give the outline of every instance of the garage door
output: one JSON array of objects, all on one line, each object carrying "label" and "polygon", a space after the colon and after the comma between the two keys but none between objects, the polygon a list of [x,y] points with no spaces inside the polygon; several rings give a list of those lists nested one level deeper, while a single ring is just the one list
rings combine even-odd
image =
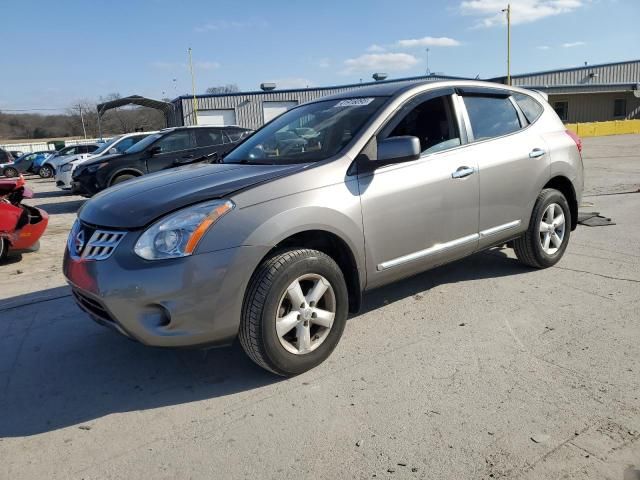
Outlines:
[{"label": "garage door", "polygon": [[220,126],[237,125],[236,118],[236,113],[234,109],[218,109],[214,110],[202,110],[198,111],[198,125],[207,125]]},{"label": "garage door", "polygon": [[280,102],[263,102],[263,109],[264,123],[266,123],[285,112],[291,108],[297,106],[298,103],[294,101],[284,101]]}]

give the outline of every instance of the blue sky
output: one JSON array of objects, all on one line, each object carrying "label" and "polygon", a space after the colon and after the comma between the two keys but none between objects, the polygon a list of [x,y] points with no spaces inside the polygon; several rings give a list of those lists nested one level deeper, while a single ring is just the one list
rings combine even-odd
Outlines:
[{"label": "blue sky", "polygon": [[[193,47],[197,91],[202,92],[209,86],[236,82],[242,90],[255,90],[262,81],[275,81],[279,88],[332,85],[370,80],[372,72],[385,71],[393,78],[423,74],[427,68],[425,48],[429,48],[429,70],[453,75],[491,77],[505,74],[506,31],[501,10],[508,0],[393,0],[292,1],[122,0],[52,1],[48,0],[1,0],[0,57],[3,68],[0,78],[0,109],[62,109],[79,99],[96,100],[99,96],[118,91],[122,95],[139,94],[155,98],[174,97],[191,91],[186,49]],[[512,45],[512,73],[640,58],[640,0],[511,0],[513,10]]]}]

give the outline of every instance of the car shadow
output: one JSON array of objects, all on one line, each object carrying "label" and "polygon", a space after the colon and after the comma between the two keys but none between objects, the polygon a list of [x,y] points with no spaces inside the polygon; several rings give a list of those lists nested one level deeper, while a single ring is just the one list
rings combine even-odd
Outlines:
[{"label": "car shadow", "polygon": [[49,198],[55,198],[71,196],[72,195],[70,191],[60,190],[56,190],[58,191],[38,192],[36,191],[34,194],[34,199]]},{"label": "car shadow", "polygon": [[[77,308],[67,286],[0,300],[0,437],[24,437],[73,426],[89,428],[92,421],[113,413],[146,410],[232,395],[260,388],[284,380],[259,368],[246,356],[237,342],[232,347],[206,350],[166,349],[146,347],[95,324]],[[520,274],[528,270],[497,249],[489,253],[479,254],[367,293],[361,315],[438,285]]]},{"label": "car shadow", "polygon": [[358,315],[364,314],[395,302],[420,293],[439,285],[455,283],[486,278],[494,278],[521,274],[531,271],[531,267],[526,267],[515,259],[508,257],[506,248],[495,247],[490,249],[416,275],[395,283],[368,291],[364,293],[361,309]]},{"label": "car shadow", "polygon": [[43,210],[51,215],[73,213],[77,212],[87,199],[81,199],[79,200],[72,200],[64,202],[54,202],[34,204],[34,206]]}]

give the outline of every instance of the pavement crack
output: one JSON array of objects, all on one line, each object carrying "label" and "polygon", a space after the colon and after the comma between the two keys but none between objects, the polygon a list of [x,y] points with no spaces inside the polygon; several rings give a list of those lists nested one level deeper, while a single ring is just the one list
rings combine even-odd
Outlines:
[{"label": "pavement crack", "polygon": [[584,270],[576,269],[565,267],[555,266],[554,268],[570,271],[589,274],[597,276],[608,279],[624,281],[636,283],[640,283],[640,280],[621,277],[612,276],[598,273]]}]

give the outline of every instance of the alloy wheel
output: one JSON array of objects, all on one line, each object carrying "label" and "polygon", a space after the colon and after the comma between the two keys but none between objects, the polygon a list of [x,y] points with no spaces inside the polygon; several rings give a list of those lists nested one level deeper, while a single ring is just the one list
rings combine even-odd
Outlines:
[{"label": "alloy wheel", "polygon": [[281,298],[276,311],[276,333],[281,344],[288,352],[298,355],[304,354],[314,351],[325,341],[331,330],[336,315],[336,297],[332,286],[326,278],[317,274],[305,274],[294,280],[287,288]]},{"label": "alloy wheel", "polygon": [[562,207],[556,203],[548,205],[543,214],[540,224],[539,231],[540,243],[543,250],[546,254],[551,255],[555,254],[561,246],[565,235],[565,216]]}]

